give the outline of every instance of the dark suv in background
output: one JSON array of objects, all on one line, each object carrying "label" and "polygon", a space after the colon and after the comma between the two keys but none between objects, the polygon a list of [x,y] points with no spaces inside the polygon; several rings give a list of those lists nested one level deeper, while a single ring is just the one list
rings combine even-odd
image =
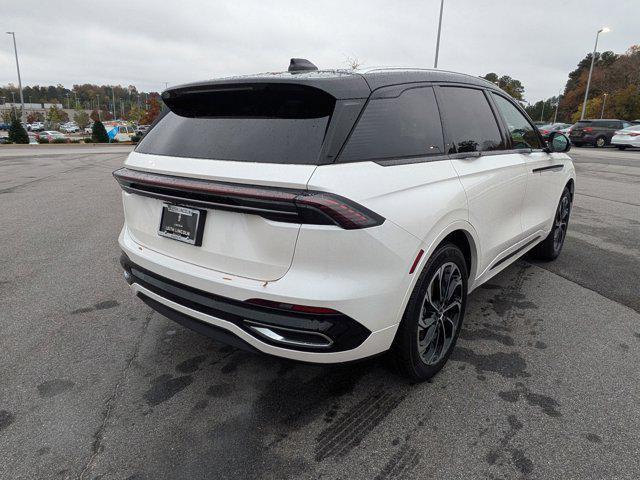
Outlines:
[{"label": "dark suv in background", "polygon": [[629,122],[615,119],[598,119],[596,120],[580,120],[571,128],[569,137],[573,145],[578,147],[589,144],[595,147],[603,147],[610,144],[615,131],[625,128],[631,125]]}]

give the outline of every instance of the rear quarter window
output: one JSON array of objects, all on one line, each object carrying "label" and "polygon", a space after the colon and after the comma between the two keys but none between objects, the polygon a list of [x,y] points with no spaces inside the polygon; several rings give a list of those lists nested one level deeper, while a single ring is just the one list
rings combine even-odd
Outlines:
[{"label": "rear quarter window", "polygon": [[389,98],[374,98],[369,101],[339,157],[338,162],[348,162],[434,155],[442,154],[444,150],[442,129],[438,107],[432,87],[416,87],[402,91],[399,95]]}]

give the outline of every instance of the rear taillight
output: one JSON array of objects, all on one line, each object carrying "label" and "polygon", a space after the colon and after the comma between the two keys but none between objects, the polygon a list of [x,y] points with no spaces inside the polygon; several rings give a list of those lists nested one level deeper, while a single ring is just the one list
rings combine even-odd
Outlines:
[{"label": "rear taillight", "polygon": [[591,127],[587,127],[583,128],[583,131],[586,132],[592,132],[593,130],[593,128]]},{"label": "rear taillight", "polygon": [[549,134],[549,131],[547,130],[541,130],[541,132],[544,136],[545,135]]},{"label": "rear taillight", "polygon": [[274,220],[293,223],[328,225],[333,224],[345,229],[360,229],[381,225],[386,219],[357,203],[338,195],[325,192],[256,186],[171,176],[122,168],[112,173],[124,191],[141,195],[152,197],[171,202],[258,215]]}]

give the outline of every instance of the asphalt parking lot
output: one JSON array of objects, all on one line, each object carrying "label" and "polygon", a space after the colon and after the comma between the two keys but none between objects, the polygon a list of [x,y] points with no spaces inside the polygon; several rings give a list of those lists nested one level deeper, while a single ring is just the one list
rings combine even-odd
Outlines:
[{"label": "asphalt parking lot", "polygon": [[237,351],[173,324],[133,298],[121,276],[116,239],[122,224],[120,190],[109,174],[123,162],[129,147],[105,147],[101,150],[47,147],[36,151],[0,147],[0,366],[0,479],[176,479],[354,479],[441,478],[638,479],[640,470],[640,151],[583,148],[570,151],[578,171],[577,192],[563,256],[552,264],[535,264],[524,258],[471,295],[462,335],[451,363],[430,383],[413,385],[393,374],[384,358],[342,367],[309,366]]}]

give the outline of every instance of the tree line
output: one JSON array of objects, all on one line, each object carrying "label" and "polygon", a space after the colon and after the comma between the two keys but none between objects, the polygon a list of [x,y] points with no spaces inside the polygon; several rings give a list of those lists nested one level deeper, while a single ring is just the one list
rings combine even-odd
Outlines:
[{"label": "tree line", "polygon": [[[640,119],[640,45],[634,45],[621,55],[610,51],[596,52],[587,105],[584,118],[614,118],[628,120]],[[526,103],[525,109],[533,120],[538,121],[553,122],[557,106],[558,107],[557,122],[574,123],[580,119],[592,56],[590,52],[577,64],[577,68],[570,72],[562,93],[534,103],[524,102],[524,87],[521,82],[508,76],[499,77],[493,72],[482,77],[495,83],[521,103]]]},{"label": "tree line", "polygon": [[[88,84],[75,85],[70,89],[59,84],[54,86],[27,86],[23,88],[23,96],[25,103],[45,103],[62,104],[63,108],[79,111],[91,110],[90,119],[94,121],[99,119],[104,121],[116,118],[142,124],[149,124],[153,122],[161,110],[161,104],[158,92],[142,92],[132,85],[124,87],[120,85],[116,86]],[[27,110],[27,122],[46,121],[53,123],[60,123],[69,120],[69,115],[57,106],[51,106],[45,115]],[[18,87],[13,84],[0,87],[0,105],[4,103],[19,103],[20,96]]]}]

